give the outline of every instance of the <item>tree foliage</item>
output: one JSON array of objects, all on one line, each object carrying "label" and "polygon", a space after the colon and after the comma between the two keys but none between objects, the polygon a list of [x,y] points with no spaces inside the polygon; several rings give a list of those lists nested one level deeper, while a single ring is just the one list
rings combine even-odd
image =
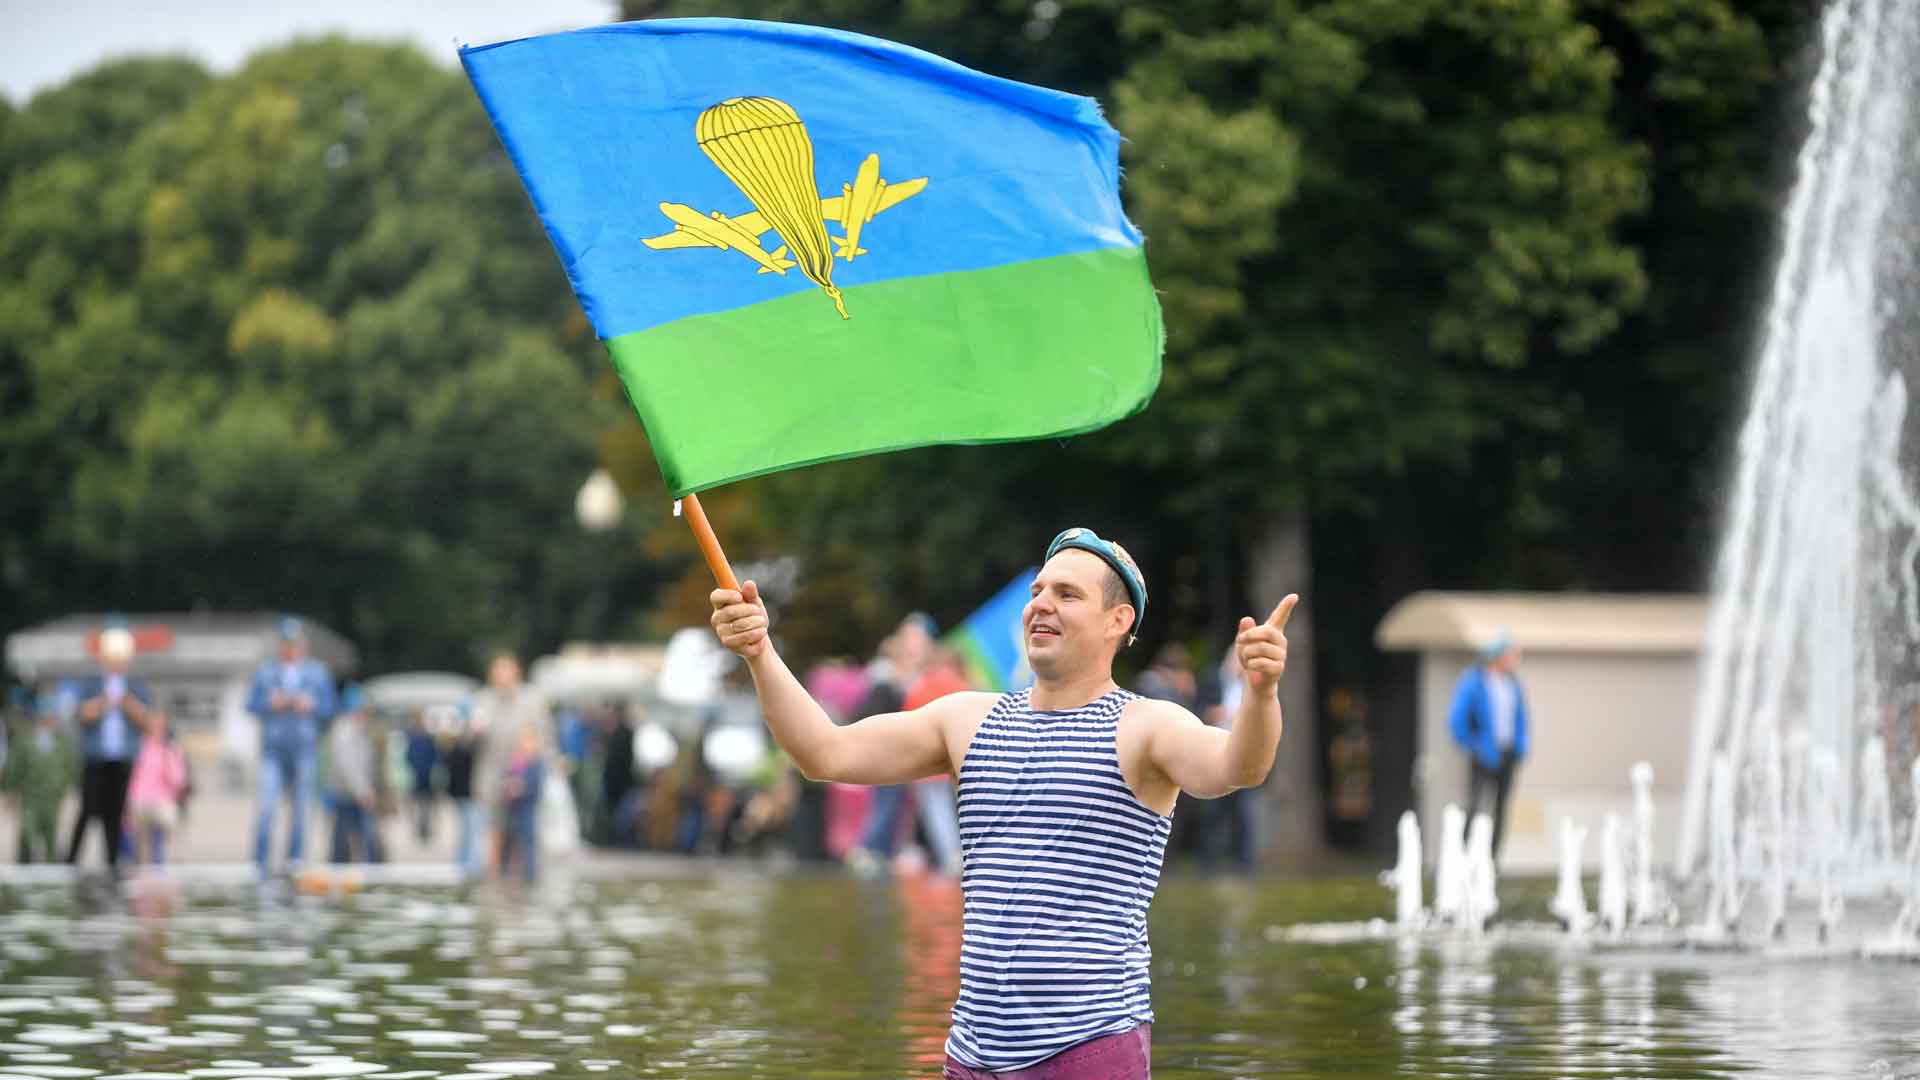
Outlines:
[{"label": "tree foliage", "polygon": [[[1723,0],[1209,0],[1176,6],[1073,0],[1057,4],[766,0],[740,14],[840,26],[910,42],[991,72],[1097,95],[1124,136],[1126,205],[1144,233],[1168,328],[1165,380],[1146,413],[1071,444],[921,450],[764,481],[751,497],[775,523],[760,539],[821,553],[824,589],[846,592],[845,577],[956,616],[1065,522],[1089,523],[1133,543],[1170,600],[1149,636],[1219,635],[1242,609],[1249,548],[1278,513],[1309,508],[1324,665],[1336,683],[1368,677],[1373,625],[1393,601],[1419,587],[1693,588],[1711,544],[1712,493],[1766,251],[1775,151],[1809,10],[1782,3],[1736,5]],[[692,13],[698,4],[628,2],[629,17]],[[846,631],[821,646],[851,648]]]},{"label": "tree foliage", "polygon": [[[1711,545],[1712,495],[1769,245],[1769,216],[1810,9],[1775,0],[1201,0],[1176,7],[1105,0],[764,0],[735,13],[840,26],[910,42],[983,70],[1098,96],[1124,135],[1125,192],[1168,316],[1165,380],[1151,409],[1105,431],[1066,442],[922,450],[802,470],[711,493],[707,504],[738,559],[798,553],[806,592],[785,632],[806,652],[861,650],[905,606],[956,619],[1074,521],[1128,541],[1156,585],[1151,640],[1221,634],[1246,605],[1246,568],[1273,522],[1308,511],[1322,666],[1336,684],[1367,679],[1372,624],[1413,587],[1690,588]],[[113,62],[0,115],[0,516],[0,601],[11,627],[66,609],[194,606],[302,608],[341,625],[383,666],[460,662],[494,639],[541,647],[587,631],[595,590],[696,618],[706,589],[647,452],[510,170],[463,79],[404,49],[325,40],[269,51],[228,77],[173,58]],[[579,536],[570,499],[596,458],[612,469],[635,506],[614,538]],[[705,14],[703,3],[627,0],[627,15]]]},{"label": "tree foliage", "polygon": [[622,411],[593,385],[603,363],[511,170],[463,79],[407,49],[325,40],[269,51],[222,79],[179,60],[112,63],[27,103],[4,128],[8,182],[0,202],[0,262],[24,271],[0,280],[0,355],[6,359],[4,451],[8,622],[71,608],[275,607],[310,611],[358,639],[375,667],[464,663],[490,642],[550,646],[572,631],[598,574],[645,585],[646,565],[635,555],[612,558],[573,525],[572,498]]}]

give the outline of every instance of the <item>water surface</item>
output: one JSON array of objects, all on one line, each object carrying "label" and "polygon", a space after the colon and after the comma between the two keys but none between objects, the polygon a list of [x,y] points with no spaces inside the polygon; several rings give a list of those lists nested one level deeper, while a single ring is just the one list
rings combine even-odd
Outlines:
[{"label": "water surface", "polygon": [[[0,1080],[353,1077],[483,1080],[514,1076],[897,1078],[936,1076],[958,969],[959,892],[932,878],[877,882],[724,868],[657,879],[553,882],[532,893],[382,884],[345,896],[293,896],[242,885],[137,883],[121,892],[66,884],[0,885]],[[1920,1077],[1920,964],[1672,951],[1611,951],[1442,937],[1307,944],[1289,938],[1293,924],[1387,915],[1390,897],[1370,881],[1171,878],[1154,904],[1155,1077]],[[1508,909],[1526,916],[1541,898],[1522,887]]]}]

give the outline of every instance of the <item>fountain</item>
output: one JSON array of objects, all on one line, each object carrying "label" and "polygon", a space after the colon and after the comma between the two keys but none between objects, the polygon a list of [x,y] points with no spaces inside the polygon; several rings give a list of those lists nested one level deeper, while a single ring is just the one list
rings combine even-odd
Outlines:
[{"label": "fountain", "polygon": [[[1704,870],[1706,904],[1697,925],[1702,934],[1835,942],[1851,922],[1872,930],[1902,891],[1912,920],[1914,881],[1899,855],[1903,831],[1910,853],[1920,833],[1920,791],[1896,800],[1894,779],[1920,763],[1920,506],[1909,475],[1906,368],[1916,357],[1910,322],[1917,282],[1914,181],[1900,159],[1916,138],[1913,102],[1920,97],[1920,6],[1909,0],[1834,0],[1820,23],[1821,63],[1808,94],[1807,122],[1743,427],[1717,567],[1676,869],[1684,876]],[[1741,924],[1749,892],[1756,897],[1752,927]],[[1635,882],[1635,919],[1647,917]]]},{"label": "fountain", "polygon": [[1641,760],[1630,769],[1630,780],[1634,790],[1634,825],[1633,880],[1631,896],[1632,919],[1635,924],[1648,924],[1659,920],[1668,912],[1661,893],[1655,882],[1653,847],[1655,812],[1652,791],[1654,771],[1650,763]]},{"label": "fountain", "polygon": [[[1580,823],[1562,821],[1560,881],[1550,911],[1590,947],[1692,945],[1920,956],[1920,498],[1915,493],[1920,430],[1907,431],[1907,369],[1920,366],[1920,172],[1901,160],[1920,140],[1920,0],[1830,0],[1818,26],[1819,66],[1807,94],[1807,134],[1799,153],[1727,506],[1697,701],[1676,865],[1656,867],[1652,768],[1633,766],[1631,817],[1609,811],[1600,824],[1598,908],[1589,915],[1579,879],[1585,835]],[[1401,892],[1401,931],[1480,934],[1497,908],[1485,820],[1447,806],[1440,831],[1433,919],[1420,919],[1404,862],[1390,877]],[[1506,920],[1497,931],[1507,941],[1539,940],[1551,927]]]},{"label": "fountain", "polygon": [[1556,893],[1549,905],[1549,910],[1572,933],[1584,933],[1591,921],[1591,915],[1587,912],[1581,876],[1587,829],[1576,824],[1569,818],[1562,818],[1560,824],[1560,859]]},{"label": "fountain", "polygon": [[1611,936],[1616,938],[1625,932],[1627,925],[1627,889],[1625,881],[1624,862],[1620,850],[1620,820],[1616,814],[1609,813],[1605,816],[1601,844],[1601,873],[1599,891],[1599,921]]},{"label": "fountain", "polygon": [[[1920,938],[1920,824],[1910,830],[1901,885],[1904,892],[1904,901],[1894,923],[1892,936],[1895,943],[1906,944]],[[1916,759],[1910,771],[1913,804],[1920,807],[1920,759]]]},{"label": "fountain", "polygon": [[1492,849],[1492,818],[1483,812],[1473,817],[1466,844],[1464,901],[1461,923],[1476,934],[1484,930],[1498,910],[1497,877]]},{"label": "fountain", "polygon": [[1396,890],[1396,924],[1403,929],[1418,929],[1424,922],[1422,887],[1422,876],[1424,872],[1420,835],[1416,815],[1411,810],[1403,812],[1398,822],[1398,855],[1395,868],[1385,876],[1385,882]]},{"label": "fountain", "polygon": [[1433,914],[1435,921],[1446,924],[1458,924],[1463,920],[1467,903],[1467,861],[1465,841],[1465,814],[1459,807],[1449,803],[1443,808],[1440,850],[1438,854]]}]

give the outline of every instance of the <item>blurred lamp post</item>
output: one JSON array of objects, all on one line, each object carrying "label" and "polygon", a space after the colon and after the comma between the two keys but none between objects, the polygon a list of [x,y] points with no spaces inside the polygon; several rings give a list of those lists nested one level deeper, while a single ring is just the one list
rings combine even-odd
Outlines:
[{"label": "blurred lamp post", "polygon": [[596,468],[578,491],[575,502],[576,516],[582,528],[589,532],[598,533],[606,532],[618,524],[623,510],[623,500],[611,475],[603,468]]},{"label": "blurred lamp post", "polygon": [[[596,468],[578,491],[575,501],[576,517],[582,529],[591,534],[606,534],[621,522],[624,501],[611,475],[603,468]],[[588,633],[593,640],[603,639],[605,616],[608,606],[608,584],[609,568],[613,560],[604,553],[596,559],[595,582],[587,623]]]}]

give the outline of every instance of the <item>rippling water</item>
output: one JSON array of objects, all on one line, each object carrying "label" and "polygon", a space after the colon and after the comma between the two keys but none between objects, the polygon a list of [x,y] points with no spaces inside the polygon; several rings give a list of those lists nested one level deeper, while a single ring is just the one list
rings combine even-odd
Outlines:
[{"label": "rippling water", "polygon": [[[513,1076],[936,1077],[957,973],[958,889],[926,878],[884,882],[724,870],[672,879],[552,883],[532,895],[389,884],[334,898],[261,894],[251,887],[140,882],[121,893],[62,884],[0,886],[0,1080],[377,1077],[493,1080]],[[1679,952],[1614,952],[1440,939],[1307,944],[1289,939],[1289,924],[1386,915],[1388,896],[1371,882],[1172,878],[1154,905],[1155,1077],[1501,1076],[1506,1077],[1920,1077],[1920,964]]]}]

